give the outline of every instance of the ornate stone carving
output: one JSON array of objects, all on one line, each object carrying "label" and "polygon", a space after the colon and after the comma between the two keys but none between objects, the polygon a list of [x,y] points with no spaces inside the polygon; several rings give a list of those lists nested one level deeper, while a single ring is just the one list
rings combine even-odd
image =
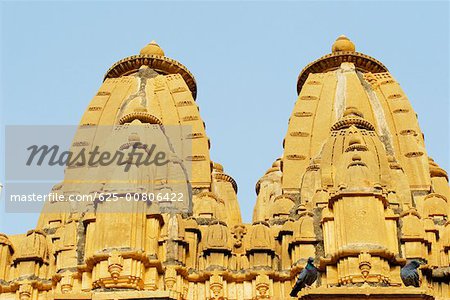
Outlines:
[{"label": "ornate stone carving", "polygon": [[108,261],[108,271],[115,283],[116,282],[117,282],[121,273],[123,269],[123,259],[121,255],[118,251],[112,251],[109,256]]},{"label": "ornate stone carving", "polygon": [[29,283],[24,283],[20,285],[19,290],[19,299],[22,300],[27,300],[31,299],[32,295],[33,289],[32,285]]},{"label": "ornate stone carving", "polygon": [[239,248],[241,248],[243,243],[243,239],[245,235],[247,232],[246,227],[242,225],[235,225],[232,230],[231,232],[233,236],[234,242],[234,247]]},{"label": "ornate stone carving", "polygon": [[177,280],[177,273],[175,267],[171,266],[168,266],[166,270],[164,280],[165,286],[167,290],[171,290],[175,289],[175,285]]},{"label": "ornate stone carving", "polygon": [[256,279],[256,290],[257,292],[256,299],[271,299],[269,290],[270,288],[270,282],[269,277],[265,274],[260,274],[262,275],[258,275]]},{"label": "ornate stone carving", "polygon": [[371,255],[367,252],[361,252],[359,256],[359,268],[364,279],[364,281],[367,281],[368,276],[372,266],[370,261],[371,259]]},{"label": "ornate stone carving", "polygon": [[62,275],[60,283],[61,285],[61,293],[65,294],[71,292],[73,287],[73,276],[70,272],[66,272]]},{"label": "ornate stone carving", "polygon": [[214,273],[210,278],[210,289],[212,293],[212,295],[211,300],[219,300],[224,299],[223,296],[223,280],[221,276],[216,272],[214,272]]}]

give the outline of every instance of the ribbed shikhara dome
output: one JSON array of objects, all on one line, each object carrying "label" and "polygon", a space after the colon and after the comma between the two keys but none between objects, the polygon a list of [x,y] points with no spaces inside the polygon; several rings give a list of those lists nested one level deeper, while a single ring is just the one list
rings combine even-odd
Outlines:
[{"label": "ribbed shikhara dome", "polygon": [[[428,157],[416,114],[401,87],[381,62],[365,54],[357,52],[354,43],[344,36],[339,36],[332,46],[332,52],[310,63],[300,73],[297,84],[298,98],[290,118],[287,133],[283,142],[284,151],[278,169],[271,168],[256,184],[257,199],[253,222],[268,222],[272,229],[283,223],[282,231],[293,230],[289,253],[293,260],[315,256],[322,272],[321,287],[299,294],[306,299],[339,298],[351,293],[359,293],[367,286],[366,298],[398,299],[399,295],[411,299],[426,299],[432,295],[437,298],[448,299],[448,267],[450,224],[447,220],[450,210],[448,200],[450,196],[447,173]],[[400,277],[400,267],[412,259],[422,262],[420,274],[423,285],[410,291],[405,290]],[[426,291],[430,286],[434,288],[434,292]]]},{"label": "ribbed shikhara dome", "polygon": [[396,156],[397,160],[401,162],[412,189],[427,190],[431,186],[428,171],[428,159],[426,155],[422,133],[418,124],[416,116],[407,97],[402,90],[400,86],[382,63],[367,55],[355,51],[355,45],[346,36],[339,36],[332,47],[332,53],[323,56],[305,67],[299,75],[297,88],[299,95],[290,119],[288,130],[284,143],[282,188],[287,191],[294,191],[300,187],[301,179],[311,159],[319,155],[322,146],[330,131],[346,122],[341,120],[347,107],[352,107],[360,112],[365,117],[358,122],[365,122],[374,126],[375,131],[380,137],[388,153]]}]

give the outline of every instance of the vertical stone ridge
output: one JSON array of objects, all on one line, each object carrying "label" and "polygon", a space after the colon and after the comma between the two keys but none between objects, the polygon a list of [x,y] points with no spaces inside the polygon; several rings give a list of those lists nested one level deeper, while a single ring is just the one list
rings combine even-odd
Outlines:
[{"label": "vertical stone ridge", "polygon": [[337,82],[334,104],[335,115],[335,119],[337,120],[341,118],[343,114],[345,107],[346,100],[345,97],[347,90],[346,81],[346,77],[343,69],[339,68],[336,72]]},{"label": "vertical stone ridge", "polygon": [[361,72],[357,72],[357,75],[367,95],[372,108],[374,112],[374,116],[377,122],[378,131],[379,133],[380,139],[384,145],[386,150],[389,155],[395,155],[393,146],[392,135],[389,129],[386,119],[384,111],[378,98],[371,85],[365,80],[363,75]]}]

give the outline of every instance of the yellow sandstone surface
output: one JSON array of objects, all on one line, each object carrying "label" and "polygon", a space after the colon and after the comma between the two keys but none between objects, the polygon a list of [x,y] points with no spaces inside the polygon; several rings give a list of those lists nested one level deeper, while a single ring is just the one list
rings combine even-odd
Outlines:
[{"label": "yellow sandstone surface", "polygon": [[[166,190],[168,174],[179,172],[184,161],[191,165],[189,180],[181,176],[178,183],[184,193],[192,198],[192,212],[182,213],[166,210],[156,213],[137,203],[131,212],[104,212],[106,201],[69,210],[64,203],[47,203],[35,229],[20,235],[0,235],[0,300],[13,299],[229,299],[290,299],[289,292],[309,256],[313,257],[321,275],[312,288],[299,292],[300,299],[450,299],[450,239],[448,175],[427,154],[416,114],[399,84],[382,63],[367,55],[356,52],[354,43],[341,35],[332,46],[332,52],[307,65],[298,76],[298,96],[283,144],[283,156],[276,160],[256,184],[257,199],[251,224],[243,224],[237,198],[237,185],[220,164],[210,160],[210,143],[195,100],[197,91],[195,79],[185,66],[167,56],[156,42],[150,42],[139,54],[119,61],[108,70],[103,83],[83,115],[72,149],[75,153],[80,145],[94,145],[99,138],[95,131],[83,129],[112,126],[111,137],[107,142],[111,150],[153,138],[145,135],[145,128],[157,128],[164,135],[163,127],[190,128],[188,135],[182,130],[171,135],[190,142],[190,152],[175,145],[170,148],[176,155],[164,172],[134,168],[122,179],[130,183],[120,188],[103,179],[83,191],[78,190],[76,181],[85,177],[92,182],[103,174],[94,167],[68,166],[63,181],[52,190],[62,193],[89,192],[93,190],[128,192]],[[422,261],[420,288],[405,287],[400,278],[400,268],[411,258]],[[47,208],[62,206],[49,213]]]}]

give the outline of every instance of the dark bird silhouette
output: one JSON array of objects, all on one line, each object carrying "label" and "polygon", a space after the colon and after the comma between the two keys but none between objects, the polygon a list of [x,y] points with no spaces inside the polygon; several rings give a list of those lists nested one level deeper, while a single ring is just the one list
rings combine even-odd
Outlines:
[{"label": "dark bird silhouette", "polygon": [[309,256],[307,264],[300,274],[290,294],[291,297],[296,297],[299,291],[304,288],[308,286],[311,286],[316,280],[318,276],[318,272],[317,268],[313,265],[314,260],[311,256],[310,258]]},{"label": "dark bird silhouette", "polygon": [[421,264],[417,261],[413,260],[402,268],[400,273],[401,277],[402,280],[405,285],[406,286],[410,286],[419,287],[420,285],[419,275],[417,270],[420,265]]}]

